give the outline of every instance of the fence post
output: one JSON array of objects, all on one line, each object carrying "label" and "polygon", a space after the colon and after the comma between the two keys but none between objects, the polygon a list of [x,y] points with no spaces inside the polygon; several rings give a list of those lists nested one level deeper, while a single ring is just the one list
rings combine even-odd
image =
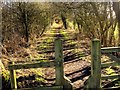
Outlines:
[{"label": "fence post", "polygon": [[62,40],[60,38],[56,38],[58,39],[55,39],[55,65],[56,73],[55,71],[56,75],[56,85],[63,85],[64,83],[64,76],[63,63],[63,51]]},{"label": "fence post", "polygon": [[[12,89],[17,89],[17,88],[16,75],[16,74],[15,70],[10,70],[10,74],[11,86]],[[14,62],[9,62],[9,65],[14,65]]]},{"label": "fence post", "polygon": [[101,44],[99,39],[95,39],[93,40],[92,41],[91,55],[92,62],[91,60],[91,83],[90,81],[91,85],[90,84],[89,88],[93,88],[97,90],[98,89],[100,89],[101,85],[100,86],[101,82],[100,83],[101,79]]}]

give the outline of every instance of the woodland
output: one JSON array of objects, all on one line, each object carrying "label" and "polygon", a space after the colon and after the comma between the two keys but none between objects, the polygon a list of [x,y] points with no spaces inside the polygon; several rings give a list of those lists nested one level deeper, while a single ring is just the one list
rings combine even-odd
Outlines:
[{"label": "woodland", "polygon": [[[75,90],[79,90],[83,89],[90,74],[91,70],[90,71],[91,59],[91,40],[96,38],[100,40],[101,44],[101,48],[104,47],[120,47],[120,2],[75,2],[43,2],[45,3],[39,2],[13,2],[7,1],[5,2],[1,2],[1,6],[2,6],[0,10],[2,18],[1,23],[0,21],[1,27],[0,31],[1,41],[1,48],[0,65],[2,69],[2,75],[1,73],[2,81],[2,90],[10,90],[11,87],[10,82],[10,75],[8,67],[10,61],[14,61],[16,64],[21,63],[23,64],[28,63],[41,62],[54,61],[55,57],[54,42],[56,38],[58,33],[60,34],[59,38],[63,41],[64,69],[64,73],[71,81]],[[38,68],[36,69],[33,68],[29,69],[24,69],[16,70],[17,84],[18,88],[27,88],[39,86],[53,86],[55,82],[55,68]],[[115,67],[111,66],[101,71],[102,74],[112,75],[118,73],[120,74],[120,66]],[[106,80],[102,81],[102,87],[116,86],[120,85],[120,77],[115,83],[114,80]],[[101,58],[102,62],[110,61],[108,56],[102,54]],[[112,53],[119,58],[120,58],[120,53]]]}]

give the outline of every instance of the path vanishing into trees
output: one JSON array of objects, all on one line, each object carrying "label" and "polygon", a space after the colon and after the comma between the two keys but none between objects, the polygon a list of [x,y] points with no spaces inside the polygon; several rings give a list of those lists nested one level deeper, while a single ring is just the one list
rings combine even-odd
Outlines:
[{"label": "path vanishing into trees", "polygon": [[[55,30],[47,31],[40,40],[37,41],[39,49],[42,49],[37,53],[41,54],[45,53],[44,54],[43,58],[46,58],[48,60],[53,60],[55,59],[54,54],[54,41],[57,35],[59,34],[59,37],[62,39],[63,43],[64,62],[64,71],[66,76],[70,79],[73,84],[73,87],[77,90],[77,89],[79,90],[83,88],[84,86],[84,84],[90,74],[90,63],[85,60],[86,58],[85,57],[89,55],[89,45],[88,47],[89,40],[86,38],[81,36],[81,40],[80,41],[76,40],[78,39],[78,33],[74,32],[76,31],[72,29],[68,29],[66,30],[62,30],[57,33],[59,31]],[[44,76],[45,81],[46,79],[46,84],[49,85],[54,85],[55,81],[55,68],[46,68],[43,70]]]}]

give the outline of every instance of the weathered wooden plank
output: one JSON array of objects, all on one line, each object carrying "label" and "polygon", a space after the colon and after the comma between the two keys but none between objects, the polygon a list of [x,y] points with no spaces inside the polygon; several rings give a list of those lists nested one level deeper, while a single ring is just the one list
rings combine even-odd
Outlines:
[{"label": "weathered wooden plank", "polygon": [[[10,77],[11,85],[11,89],[17,89],[17,88],[16,75],[16,74],[15,70],[10,70]],[[10,65],[14,65],[14,62],[9,62]]]},{"label": "weathered wooden plank", "polygon": [[120,52],[120,47],[103,47],[105,48],[101,48],[101,52],[104,53],[116,52]]},{"label": "weathered wooden plank", "polygon": [[63,90],[63,86],[53,86],[51,87],[40,87],[28,88],[15,89],[12,90]]},{"label": "weathered wooden plank", "polygon": [[100,40],[99,39],[96,39],[92,40],[91,56],[92,60],[91,63],[91,74],[92,82],[90,84],[88,88],[96,88],[97,89],[101,87],[100,83],[101,85],[100,79],[101,81],[101,47]]},{"label": "weathered wooden plank", "polygon": [[101,79],[103,80],[107,79],[111,79],[120,78],[120,75],[104,75],[106,76],[102,76]]},{"label": "weathered wooden plank", "polygon": [[105,68],[111,66],[116,66],[120,65],[120,63],[115,62],[112,62],[108,63],[103,63],[101,64],[101,68]]},{"label": "weathered wooden plank", "polygon": [[117,62],[119,65],[120,63],[120,59],[115,56],[114,56],[111,54],[106,55],[110,58],[110,60]]},{"label": "weathered wooden plank", "polygon": [[55,41],[55,67],[56,73],[55,71],[56,77],[56,85],[64,85],[64,75],[63,62],[63,51],[62,40],[59,38],[58,37]]},{"label": "weathered wooden plank", "polygon": [[10,65],[8,66],[9,70],[13,70],[14,68],[14,70],[19,69],[25,69],[34,68],[38,68],[43,67],[41,68],[53,67],[54,66],[54,62],[38,62],[40,63],[27,64],[20,64]]}]

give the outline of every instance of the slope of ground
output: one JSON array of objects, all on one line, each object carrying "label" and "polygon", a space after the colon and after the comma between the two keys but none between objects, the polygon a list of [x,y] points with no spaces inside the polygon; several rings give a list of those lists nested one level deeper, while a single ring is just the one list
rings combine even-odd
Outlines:
[{"label": "slope of ground", "polygon": [[[40,61],[53,60],[55,59],[54,52],[54,41],[58,36],[62,39],[63,43],[64,64],[64,69],[65,75],[72,81],[74,89],[79,89],[84,87],[84,83],[87,79],[89,74],[90,74],[90,63],[85,60],[90,58],[85,58],[88,54],[89,56],[89,49],[88,51],[89,45],[89,40],[81,35],[81,39],[78,43],[76,34],[77,35],[76,31],[71,29],[66,29],[68,30],[62,30],[58,32],[57,30],[50,30],[44,33],[42,37],[37,39],[30,47],[26,49],[24,48],[12,55],[7,57],[4,57],[3,60],[2,60],[7,69],[7,63],[5,62],[11,61],[11,60],[16,62],[14,63],[32,63],[35,61]],[[23,88],[39,86],[45,85],[49,86],[54,85],[55,81],[55,72],[54,68],[38,69],[40,68],[36,69],[17,70],[17,74],[18,88]],[[83,41],[82,39],[83,37]]]},{"label": "slope of ground", "polygon": [[[88,51],[89,45],[88,47],[89,43],[89,40],[87,38],[83,38],[83,40],[81,39],[78,43],[77,37],[77,33],[75,33],[75,30],[71,30],[67,29],[69,30],[64,30],[59,33],[56,33],[56,31],[52,31],[55,33],[49,34],[52,32],[48,32],[44,33],[46,34],[45,36],[49,36],[50,39],[54,39],[54,40],[50,40],[48,41],[53,41],[55,40],[56,37],[54,38],[50,38],[52,37],[58,34],[59,34],[59,35],[63,41],[63,45],[64,61],[64,72],[67,77],[72,81],[73,85],[74,88],[77,89],[82,89],[84,87],[84,83],[87,79],[90,74],[90,63],[85,60],[86,59],[85,56],[87,56],[89,53],[89,49]],[[46,83],[49,85],[54,85],[55,81],[55,69],[53,68],[45,68],[47,69],[43,69],[44,77],[45,81],[46,79],[47,81]],[[45,48],[43,52],[48,54],[46,54],[46,55],[49,60],[54,60],[55,56],[54,58],[54,46],[53,44],[55,43],[50,43],[46,42],[49,47],[50,45],[50,48],[45,49],[47,48],[44,46]],[[45,39],[41,39],[47,41],[45,37]],[[38,52],[41,54],[42,52],[43,51]],[[42,45],[41,47],[43,48]],[[46,52],[45,50],[46,49]]]}]

